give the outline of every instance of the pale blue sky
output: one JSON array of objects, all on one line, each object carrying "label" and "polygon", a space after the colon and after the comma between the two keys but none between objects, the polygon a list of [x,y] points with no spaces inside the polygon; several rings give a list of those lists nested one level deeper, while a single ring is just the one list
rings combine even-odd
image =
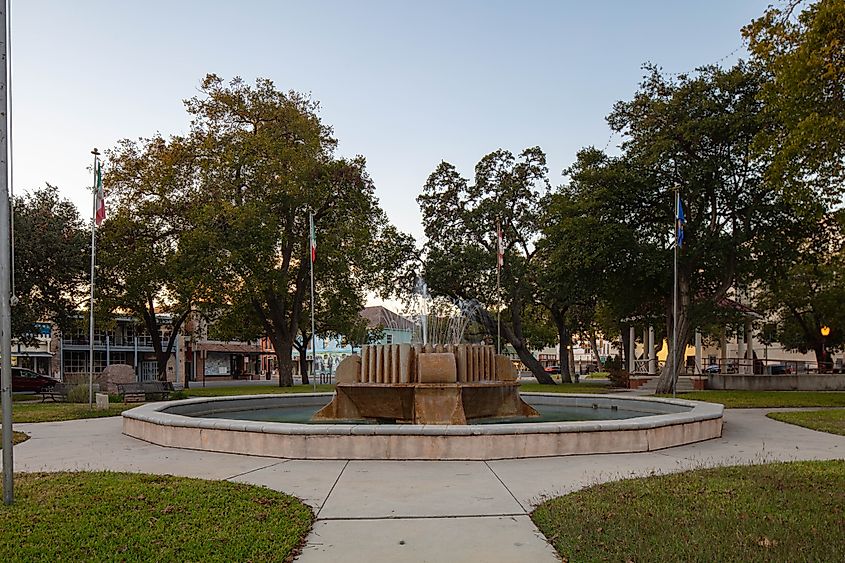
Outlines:
[{"label": "pale blue sky", "polygon": [[[676,73],[722,59],[742,45],[739,28],[763,12],[770,0],[646,1],[362,1],[202,1],[12,0],[13,129],[16,192],[50,182],[76,203],[83,215],[90,218],[90,149],[111,147],[120,138],[184,132],[188,124],[181,100],[194,95],[202,77],[211,71],[227,79],[237,74],[250,81],[259,76],[274,80],[278,88],[309,92],[321,103],[323,120],[334,127],[342,155],[364,154],[383,206],[394,223],[421,239],[420,215],[415,199],[428,175],[442,159],[452,162],[468,177],[480,157],[500,147],[514,151],[539,144],[547,153],[552,184],[562,182],[561,170],[572,162],[578,149],[587,145],[606,146],[610,133],[604,119],[615,100],[631,98],[642,75],[641,64],[648,60]],[[746,53],[742,47],[725,65]]]}]

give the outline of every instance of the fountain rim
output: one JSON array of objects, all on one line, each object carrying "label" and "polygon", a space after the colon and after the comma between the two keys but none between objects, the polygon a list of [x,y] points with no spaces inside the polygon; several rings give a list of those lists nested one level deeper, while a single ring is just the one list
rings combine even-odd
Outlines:
[{"label": "fountain rim", "polygon": [[603,403],[610,407],[616,402],[620,408],[625,404],[674,406],[683,409],[675,412],[660,412],[633,418],[583,421],[506,423],[490,425],[335,424],[266,422],[195,416],[166,412],[187,405],[273,399],[294,404],[296,399],[331,398],[334,392],[322,393],[263,394],[194,398],[174,401],[145,404],[122,413],[125,429],[127,419],[166,427],[170,427],[297,435],[342,436],[346,435],[369,436],[417,435],[428,436],[469,436],[621,431],[628,430],[649,430],[723,418],[724,406],[720,404],[674,398],[642,397],[630,397],[606,394],[553,393],[532,392],[520,393],[526,399],[550,399],[559,404],[574,401],[570,406],[586,407]]}]

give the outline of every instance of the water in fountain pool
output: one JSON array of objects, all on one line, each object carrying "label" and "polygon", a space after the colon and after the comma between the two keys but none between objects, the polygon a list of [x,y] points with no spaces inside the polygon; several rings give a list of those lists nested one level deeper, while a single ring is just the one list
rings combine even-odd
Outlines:
[{"label": "water in fountain pool", "polygon": [[[653,413],[615,409],[566,406],[534,405],[535,409],[540,413],[540,417],[512,417],[474,420],[469,424],[500,424],[529,422],[533,423],[544,422],[582,421],[601,420],[613,420],[647,416]],[[201,417],[268,422],[299,423],[307,424],[311,422],[311,418],[320,406],[292,406],[288,407],[234,411],[224,411],[216,413],[205,413]],[[358,423],[363,424],[376,424],[372,421],[360,420],[342,420],[328,421],[320,420],[319,424],[333,423],[338,424]]]}]

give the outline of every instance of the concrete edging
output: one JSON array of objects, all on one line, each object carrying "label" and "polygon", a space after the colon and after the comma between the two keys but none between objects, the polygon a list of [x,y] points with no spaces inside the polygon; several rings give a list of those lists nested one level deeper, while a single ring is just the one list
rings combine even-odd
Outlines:
[{"label": "concrete edging", "polygon": [[[617,407],[656,414],[630,419],[594,421],[525,423],[494,425],[422,425],[302,424],[244,421],[201,417],[202,412],[236,410],[244,408],[327,403],[333,393],[262,395],[204,398],[143,405],[123,413],[123,434],[164,446],[229,453],[297,459],[485,460],[597,453],[625,453],[651,451],[709,439],[721,436],[723,406],[718,404],[672,399],[585,394],[523,393],[523,398],[531,404],[551,403],[569,406]],[[178,411],[193,413],[188,417]]]}]

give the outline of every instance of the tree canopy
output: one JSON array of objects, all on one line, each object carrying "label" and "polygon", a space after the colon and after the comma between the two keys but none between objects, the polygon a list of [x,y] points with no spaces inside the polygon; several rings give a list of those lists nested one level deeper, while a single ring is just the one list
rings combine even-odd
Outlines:
[{"label": "tree canopy", "polygon": [[197,207],[192,237],[203,242],[209,256],[213,256],[217,290],[227,306],[250,311],[276,349],[281,385],[292,385],[291,349],[305,319],[310,286],[309,213],[313,213],[317,240],[315,275],[320,281],[318,291],[347,306],[354,305],[357,313],[367,290],[378,290],[386,294],[410,285],[413,240],[390,225],[377,200],[363,157],[339,158],[333,154],[337,143],[330,128],[319,120],[317,103],[296,92],[280,92],[270,80],[258,79],[254,87],[237,78],[227,83],[212,74],[203,81],[202,94],[185,102],[193,120],[191,136],[196,146],[203,190],[202,203]]},{"label": "tree canopy", "polygon": [[[503,307],[504,316],[501,328],[503,338],[512,345],[521,360],[541,382],[552,383],[551,379],[531,353],[530,332],[524,329],[526,308],[535,302],[537,264],[538,260],[536,248],[544,199],[548,192],[546,156],[538,146],[523,150],[517,157],[507,150],[497,150],[483,157],[476,166],[473,183],[461,176],[453,165],[443,161],[429,177],[418,200],[422,210],[425,233],[429,242],[425,259],[425,278],[432,295],[446,296],[457,303],[470,301],[479,304],[476,308],[478,319],[492,336],[497,334],[496,307]],[[497,295],[497,224],[501,227],[504,257],[500,275],[501,295]]]},{"label": "tree canopy", "polygon": [[86,301],[90,254],[89,234],[74,204],[58,196],[56,187],[48,185],[22,196],[16,196],[13,203],[15,252],[14,259],[15,286],[14,293],[17,299],[12,316],[12,335],[23,340],[33,334],[33,324],[37,322],[53,322],[66,331],[76,317],[80,306]]},{"label": "tree canopy", "polygon": [[790,0],[779,7],[774,6],[742,29],[754,61],[765,72],[766,78],[759,95],[771,117],[757,138],[757,149],[772,156],[772,164],[768,172],[768,180],[797,201],[795,212],[805,211],[800,204],[811,198],[822,198],[827,205],[836,204],[844,191],[845,167],[845,0],[820,0],[813,2]]}]

